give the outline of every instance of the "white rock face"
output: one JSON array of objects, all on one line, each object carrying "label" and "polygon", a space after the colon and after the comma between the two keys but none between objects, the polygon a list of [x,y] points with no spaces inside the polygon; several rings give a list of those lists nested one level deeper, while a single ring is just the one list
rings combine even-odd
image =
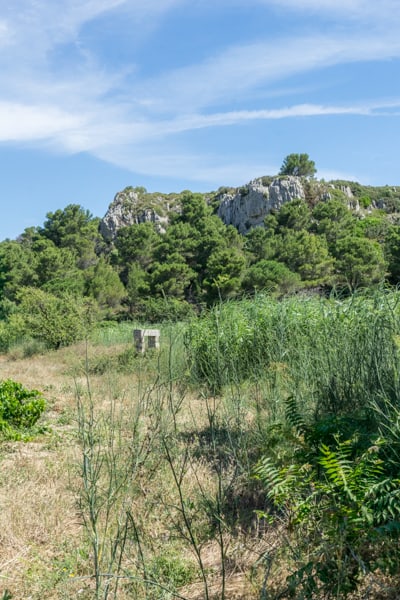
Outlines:
[{"label": "white rock face", "polygon": [[273,180],[269,186],[264,186],[261,179],[255,179],[242,188],[235,194],[223,194],[217,214],[226,225],[232,225],[236,227],[240,233],[245,234],[253,227],[262,226],[264,219],[273,209],[279,210],[283,204],[295,199],[305,199],[305,194],[304,189],[300,178],[292,176],[282,178],[277,178]]},{"label": "white rock face", "polygon": [[128,188],[121,192],[117,193],[106,214],[100,223],[100,232],[106,240],[111,241],[115,238],[119,229],[130,225],[148,222],[155,223],[160,232],[165,232],[165,226],[168,222],[168,217],[159,215],[152,207],[146,208],[135,190]]}]

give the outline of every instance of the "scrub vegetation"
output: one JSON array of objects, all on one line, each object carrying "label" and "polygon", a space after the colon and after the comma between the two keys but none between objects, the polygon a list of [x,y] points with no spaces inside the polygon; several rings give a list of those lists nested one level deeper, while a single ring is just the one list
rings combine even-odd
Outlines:
[{"label": "scrub vegetation", "polygon": [[27,357],[15,350],[1,359],[0,376],[21,381],[22,389],[9,381],[2,385],[16,390],[38,388],[47,405],[36,424],[42,426],[26,443],[4,436],[0,445],[1,483],[1,590],[12,598],[43,598],[244,599],[395,599],[399,586],[400,471],[399,454],[400,431],[399,378],[400,298],[398,291],[379,289],[345,298],[302,295],[278,300],[262,293],[246,300],[224,302],[185,322],[161,324],[161,350],[137,354],[132,345],[132,326],[125,323],[88,327],[85,342]]},{"label": "scrub vegetation", "polygon": [[[306,155],[290,155],[280,176],[296,173],[304,177],[308,198],[287,203],[244,237],[214,214],[223,190],[207,195],[186,192],[167,199],[174,209],[163,234],[151,222],[121,228],[112,243],[99,234],[99,221],[77,204],[48,214],[44,226],[26,229],[18,239],[0,242],[0,599],[5,600],[135,599],[142,600],[396,600],[400,586],[400,298],[399,289],[400,259],[399,188],[367,188],[351,182],[335,182],[336,187],[314,180],[315,165]],[[133,328],[148,326],[161,329],[161,347],[138,354],[133,343]],[[347,186],[361,208],[354,212],[348,205]],[[316,188],[331,190],[323,202],[316,202]],[[140,201],[158,201],[142,188]]]}]

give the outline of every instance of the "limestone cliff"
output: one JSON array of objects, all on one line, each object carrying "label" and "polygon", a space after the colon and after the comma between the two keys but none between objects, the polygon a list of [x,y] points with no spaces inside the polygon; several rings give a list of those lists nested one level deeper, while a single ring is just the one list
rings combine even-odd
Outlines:
[{"label": "limestone cliff", "polygon": [[263,184],[263,178],[255,179],[244,186],[234,193],[229,193],[223,194],[220,198],[220,202],[217,214],[226,225],[233,225],[243,234],[247,233],[251,228],[262,225],[265,218],[272,210],[279,210],[283,204],[294,199],[306,199],[306,193],[301,178],[292,176],[282,177],[272,179],[270,183]]},{"label": "limestone cliff", "polygon": [[112,241],[120,228],[140,223],[151,222],[155,223],[159,231],[163,232],[168,222],[168,216],[164,214],[164,210],[160,208],[164,201],[165,209],[169,208],[168,203],[165,203],[163,198],[149,194],[142,188],[133,188],[129,187],[116,194],[115,198],[109,207],[106,214],[100,223],[100,232],[107,241]]},{"label": "limestone cliff", "polygon": [[[334,198],[344,202],[351,211],[367,214],[378,207],[388,213],[400,213],[400,187],[377,187],[363,186],[357,183],[339,180],[328,182],[294,176],[271,176],[254,179],[240,188],[221,188],[218,192],[207,194],[206,201],[211,203],[216,213],[226,225],[233,225],[244,235],[254,227],[262,226],[265,218],[272,210],[277,211],[286,203],[296,199],[304,199],[311,208],[319,202]],[[164,232],[169,222],[169,218],[172,214],[180,211],[182,194],[149,193],[142,187],[127,187],[116,195],[100,224],[100,231],[106,240],[113,241],[119,229],[126,226],[148,222],[152,222],[160,232]]]}]

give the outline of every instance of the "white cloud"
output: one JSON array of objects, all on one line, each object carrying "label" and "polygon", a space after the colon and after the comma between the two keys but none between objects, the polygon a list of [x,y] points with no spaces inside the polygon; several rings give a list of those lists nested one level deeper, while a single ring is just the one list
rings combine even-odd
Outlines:
[{"label": "white cloud", "polygon": [[391,23],[395,20],[400,19],[398,15],[399,11],[398,0],[381,0],[377,3],[370,0],[253,0],[254,2],[271,6],[275,6],[282,9],[287,9],[301,13],[311,12],[315,14],[325,14],[364,21],[382,22],[386,22]]},{"label": "white cloud", "polygon": [[[153,125],[155,133],[173,133],[207,127],[232,125],[247,121],[256,120],[274,120],[301,117],[307,117],[341,115],[357,115],[362,116],[378,114],[382,114],[382,110],[389,108],[400,107],[400,100],[392,103],[378,102],[374,102],[370,104],[363,104],[351,106],[326,106],[310,104],[304,104],[275,109],[232,111],[202,115],[190,115],[164,123],[157,123]],[[151,134],[147,130],[146,135]],[[379,113],[375,113],[378,109]]]},{"label": "white cloud", "polygon": [[0,46],[4,45],[9,43],[11,38],[11,33],[9,27],[9,26],[5,20],[0,20]]},{"label": "white cloud", "polygon": [[62,136],[60,135],[83,126],[83,120],[77,116],[72,116],[57,108],[51,107],[38,107],[0,102],[0,141],[25,141],[42,140]]},{"label": "white cloud", "polygon": [[[183,68],[168,67],[160,76],[145,79],[135,65],[136,55],[132,56],[132,67],[118,64],[112,73],[106,70],[80,37],[83,25],[103,16],[109,11],[125,11],[129,18],[153,23],[165,13],[187,0],[30,0],[15,0],[0,8],[0,46],[8,44],[0,59],[0,141],[41,141],[70,153],[86,151],[104,160],[148,175],[183,176],[201,181],[243,181],[267,170],[252,165],[225,164],[221,157],[204,157],[183,148],[173,149],[173,142],[178,134],[198,129],[234,125],[251,121],[341,115],[371,116],[400,107],[400,102],[369,102],[323,105],[314,102],[254,110],[231,110],[239,101],[241,107],[256,92],[260,98],[274,94],[276,81],[286,82],[290,77],[340,64],[400,58],[400,39],[396,22],[387,11],[395,4],[389,0],[382,0],[384,6],[362,0],[265,0],[264,4],[295,10],[359,14],[370,18],[374,11],[382,10],[385,18],[390,23],[383,36],[380,30],[357,23],[357,32],[348,26],[321,32],[311,23],[308,35],[293,35],[282,39],[278,30],[267,42],[259,39],[244,45],[230,45],[203,61]],[[57,62],[52,63],[53,51],[61,43],[69,43],[76,51],[75,61],[63,72]]]},{"label": "white cloud", "polygon": [[361,177],[360,174],[356,175],[355,173],[348,172],[321,168],[323,169],[318,169],[317,176],[321,179],[325,179],[325,181],[339,180],[352,181],[363,181],[364,185],[368,185],[368,180],[365,176]]},{"label": "white cloud", "polygon": [[336,65],[364,61],[376,61],[400,56],[400,38],[397,31],[388,33],[385,37],[366,33],[364,37],[336,35],[316,35],[257,43],[229,48],[217,56],[196,65],[170,71],[154,80],[139,84],[136,94],[143,100],[147,101],[151,109],[161,112],[193,110],[237,99],[259,86],[285,79],[290,76]]},{"label": "white cloud", "polygon": [[239,185],[256,177],[269,173],[278,173],[279,167],[258,162],[251,159],[235,160],[215,155],[210,152],[206,155],[189,151],[182,151],[170,144],[166,145],[157,144],[143,147],[138,146],[131,148],[125,148],[119,147],[104,149],[96,153],[97,157],[107,162],[142,175],[164,177],[170,179],[193,181],[217,188],[224,184]]}]

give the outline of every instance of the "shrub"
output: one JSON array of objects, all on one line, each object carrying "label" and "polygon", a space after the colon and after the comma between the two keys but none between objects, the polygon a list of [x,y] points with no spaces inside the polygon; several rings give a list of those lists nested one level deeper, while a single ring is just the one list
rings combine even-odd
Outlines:
[{"label": "shrub", "polygon": [[17,315],[20,328],[22,323],[22,334],[28,337],[41,340],[50,348],[54,349],[71,344],[82,339],[87,335],[91,322],[95,317],[95,308],[83,299],[68,295],[57,297],[40,289],[30,288],[23,288],[19,294],[20,304]]},{"label": "shrub", "polygon": [[[255,471],[257,476],[266,486],[268,497],[279,510],[279,517],[287,519],[288,533],[292,535],[290,547],[293,552],[293,572],[287,577],[288,591],[297,593],[296,598],[306,598],[345,599],[357,589],[364,575],[379,568],[390,573],[394,564],[398,570],[399,548],[394,541],[393,534],[397,535],[399,530],[400,502],[398,492],[399,479],[388,474],[381,456],[381,449],[387,441],[377,438],[372,441],[372,445],[357,456],[358,439],[341,441],[338,434],[330,447],[323,444],[314,454],[314,459],[304,464],[296,462],[280,467],[268,457],[261,460]],[[304,445],[304,439],[299,436],[298,443]]]},{"label": "shrub", "polygon": [[33,426],[39,419],[45,408],[45,401],[42,397],[39,391],[26,389],[19,383],[12,380],[5,380],[0,383],[0,431],[8,428],[17,429],[27,429]]},{"label": "shrub", "polygon": [[165,321],[172,321],[172,322],[184,320],[193,316],[194,312],[193,307],[188,302],[171,297],[165,298],[160,298],[152,297],[143,302],[139,312],[142,320],[151,323],[157,323]]}]

